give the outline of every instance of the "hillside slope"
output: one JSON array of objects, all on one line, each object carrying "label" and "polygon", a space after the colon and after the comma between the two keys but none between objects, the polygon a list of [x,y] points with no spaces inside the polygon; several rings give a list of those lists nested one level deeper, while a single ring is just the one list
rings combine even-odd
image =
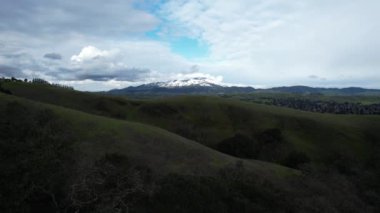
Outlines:
[{"label": "hillside slope", "polygon": [[[155,172],[164,174],[171,173],[187,174],[210,175],[227,166],[234,166],[239,159],[229,156],[206,147],[200,144],[159,128],[143,124],[106,118],[52,105],[48,105],[6,95],[0,93],[0,110],[3,112],[6,106],[15,102],[29,108],[45,109],[49,109],[59,116],[59,118],[70,124],[74,132],[76,142],[74,145],[80,154],[79,158],[90,163],[99,159],[107,153],[116,153],[137,161],[147,166]],[[246,168],[264,177],[274,177],[295,173],[290,169],[273,164],[257,161],[250,161],[242,161]]]},{"label": "hillside slope", "polygon": [[335,115],[305,112],[283,108],[223,99],[214,97],[203,96],[195,97],[178,97],[161,99],[149,101],[136,101],[115,97],[110,97],[61,89],[43,85],[19,83],[8,83],[3,86],[9,90],[15,95],[39,101],[58,105],[100,115],[155,125],[213,148],[217,148],[222,141],[232,137],[237,134],[242,134],[249,138],[255,138],[267,130],[276,129],[280,130],[283,140],[287,142],[286,148],[305,153],[310,158],[316,161],[325,161],[339,153],[344,153],[351,158],[359,159],[361,161],[366,160],[373,144],[380,140],[380,116]]},{"label": "hillside slope", "polygon": [[[47,85],[12,82],[2,85],[8,94],[0,93],[0,200],[0,212],[7,212],[185,212],[379,212],[380,204],[379,116],[356,116],[319,114],[211,97],[177,97],[145,101],[138,101],[73,91]],[[291,169],[277,164],[281,164],[298,169]]]}]

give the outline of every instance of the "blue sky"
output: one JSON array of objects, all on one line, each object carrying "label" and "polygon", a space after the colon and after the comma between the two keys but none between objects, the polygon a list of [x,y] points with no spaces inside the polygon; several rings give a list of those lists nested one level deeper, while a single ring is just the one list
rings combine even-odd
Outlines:
[{"label": "blue sky", "polygon": [[196,39],[194,39],[186,37],[181,37],[170,41],[171,50],[175,53],[179,54],[189,59],[202,58],[203,58],[207,57],[208,53],[208,49],[207,45]]},{"label": "blue sky", "polygon": [[[150,39],[161,42],[168,43],[168,44],[173,52],[182,56],[190,60],[197,59],[205,58],[209,55],[208,45],[199,38],[187,36],[186,33],[178,34],[174,33],[172,34],[165,34],[164,30],[169,28],[173,23],[164,16],[166,15],[161,13],[162,9],[168,1],[161,0],[154,3],[149,2],[147,7],[147,3],[143,1],[138,3],[136,6],[137,7],[149,12],[149,13],[153,14],[160,19],[160,24],[153,30],[146,33],[146,36]],[[173,24],[179,24],[178,22]]]},{"label": "blue sky", "polygon": [[168,43],[170,47],[171,51],[173,51],[173,53],[178,54],[190,60],[194,59],[198,59],[207,57],[209,53],[208,46],[208,45],[201,41],[195,38],[192,38],[184,36],[180,36],[172,38],[166,38],[166,39],[159,35],[160,33],[160,28],[153,30],[146,33],[146,34],[148,38],[156,41]]},{"label": "blue sky", "polygon": [[0,76],[13,76],[23,78],[41,77],[50,81],[71,85],[80,90],[105,90],[156,81],[163,81],[201,76],[222,84],[239,84],[263,87],[290,85],[303,85],[327,87],[357,86],[379,88],[380,76],[379,70],[380,64],[380,21],[380,0],[338,0],[334,1],[322,0],[236,0],[232,1],[218,0],[115,0],[106,2],[101,0],[64,1],[54,0],[3,0],[0,9]]}]

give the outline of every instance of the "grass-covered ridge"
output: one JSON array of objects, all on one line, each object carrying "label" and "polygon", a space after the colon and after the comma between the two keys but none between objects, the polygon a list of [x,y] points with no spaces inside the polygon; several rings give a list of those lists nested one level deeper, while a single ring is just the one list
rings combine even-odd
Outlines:
[{"label": "grass-covered ridge", "polygon": [[378,212],[380,200],[379,116],[332,115],[308,112],[206,96],[179,97],[142,101],[74,91],[45,85],[16,82],[9,82],[1,85],[4,91],[0,93],[0,150],[1,154],[0,169],[0,212],[7,212],[132,212]]},{"label": "grass-covered ridge", "polygon": [[[380,116],[335,115],[305,112],[297,110],[276,107],[206,96],[188,96],[167,98],[143,101],[131,100],[119,97],[111,97],[89,93],[84,93],[52,87],[47,85],[16,83],[3,84],[3,87],[9,90],[15,95],[38,101],[67,107],[99,115],[154,125],[198,142],[212,148],[216,149],[221,142],[236,135],[240,134],[257,141],[265,131],[276,129],[280,130],[287,149],[297,152],[302,152],[315,161],[324,161],[343,151],[347,156],[364,161],[368,158],[368,154],[371,150],[372,143],[380,139]],[[272,150],[269,146],[264,149]]]},{"label": "grass-covered ridge", "polygon": [[[48,105],[6,95],[0,94],[1,103],[0,109],[4,109],[14,104],[27,108],[48,109],[58,116],[61,120],[69,124],[72,132],[75,136],[76,143],[74,145],[77,149],[81,151],[84,159],[96,160],[107,153],[116,153],[127,156],[131,159],[144,162],[152,169],[160,173],[169,173],[192,174],[209,175],[226,166],[234,165],[239,159],[220,153],[193,141],[187,139],[162,129],[144,124],[119,120],[90,114],[78,111],[52,105]],[[262,162],[242,161],[251,171],[255,170],[259,173],[274,177],[278,175],[295,174],[292,170]]]}]

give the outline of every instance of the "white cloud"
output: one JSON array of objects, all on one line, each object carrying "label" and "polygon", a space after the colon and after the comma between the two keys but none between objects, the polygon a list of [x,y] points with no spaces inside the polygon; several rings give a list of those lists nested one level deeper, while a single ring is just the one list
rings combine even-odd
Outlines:
[{"label": "white cloud", "polygon": [[[322,0],[236,0],[232,1],[218,0],[177,0],[165,1],[160,11],[152,13],[135,8],[136,1],[117,0],[110,2],[98,0],[87,1],[29,0],[22,1],[4,0],[0,8],[0,65],[19,69],[21,74],[44,77],[48,80],[72,82],[78,81],[81,89],[94,89],[135,84],[136,82],[163,81],[196,74],[207,75],[217,82],[225,82],[237,84],[271,86],[302,84],[318,86],[356,86],[379,87],[380,47],[380,12],[380,0],[338,0],[334,1]],[[209,57],[195,60],[190,60],[172,52],[168,41],[148,40],[143,34],[158,27],[163,30],[157,33],[169,36],[185,36],[198,39],[209,46]],[[62,60],[44,60],[45,53],[55,53],[61,56]],[[150,11],[156,7],[145,5]],[[147,0],[147,2],[162,2],[157,0]]]},{"label": "white cloud", "polygon": [[[22,48],[22,53],[5,56],[5,53],[0,54],[0,61],[10,66],[20,68],[28,78],[43,78],[50,81],[59,83],[70,84],[77,89],[94,91],[105,90],[127,86],[158,81],[165,81],[173,79],[182,75],[178,73],[199,72],[199,68],[195,69],[193,63],[178,55],[172,53],[169,46],[155,41],[104,41],[95,38],[91,39],[85,39],[77,38],[68,43],[60,43],[55,45],[54,49],[67,50],[61,53],[64,59],[57,61],[45,60],[44,55],[52,49],[36,48],[47,46],[46,41],[54,45],[54,41],[44,40],[29,43],[29,47]],[[97,45],[82,45],[80,44],[92,43]],[[23,41],[17,42],[22,45]],[[35,57],[40,55],[40,59]]]},{"label": "white cloud", "polygon": [[348,82],[361,86],[373,81],[373,77],[380,78],[378,70],[380,66],[380,26],[378,9],[380,8],[380,2],[375,0],[366,0],[360,1],[352,0],[322,1],[302,0],[287,1],[279,0],[236,0],[232,1],[216,0],[194,1],[186,0],[170,1],[162,8],[162,15],[168,19],[171,28],[176,28],[202,40],[210,46],[210,58],[201,65],[210,72],[221,74],[230,82],[249,84],[264,84],[269,86],[295,84],[303,84],[320,85],[318,81],[311,82],[308,76],[312,75],[323,76],[327,79],[325,83],[331,83],[339,85]]},{"label": "white cloud", "polygon": [[64,85],[71,86],[73,86],[75,89],[83,91],[107,91],[109,90],[118,88],[119,89],[124,88],[130,86],[134,86],[139,85],[146,82],[138,82],[120,81],[116,80],[102,81],[96,81],[88,79],[84,80],[80,80],[66,81],[68,80],[60,81],[53,81]]},{"label": "white cloud", "polygon": [[156,78],[168,77],[172,73],[177,73],[187,71],[191,65],[187,60],[171,52],[170,48],[167,45],[152,41],[134,41],[112,42],[106,42],[98,41],[100,46],[108,47],[108,49],[102,49],[94,46],[85,46],[79,53],[72,56],[70,61],[69,68],[73,70],[78,70],[87,76],[98,75],[112,75],[131,76],[132,74],[127,72],[137,71],[143,71],[147,75],[141,76],[149,80]]},{"label": "white cloud", "polygon": [[2,4],[0,8],[0,31],[14,30],[20,32],[32,35],[60,34],[62,33],[66,34],[74,32],[84,34],[112,37],[116,37],[145,32],[153,29],[159,24],[159,20],[153,15],[144,11],[133,8],[134,1],[130,0],[114,0],[110,1],[96,0],[85,0],[75,1],[69,0],[65,1],[55,0],[37,0],[39,1],[29,0],[18,1],[10,0],[2,0]]},{"label": "white cloud", "polygon": [[85,46],[78,55],[74,55],[71,57],[71,61],[80,63],[81,62],[93,60],[98,59],[104,57],[110,57],[115,54],[116,54],[117,51],[114,51],[100,50],[97,48],[93,46]]}]

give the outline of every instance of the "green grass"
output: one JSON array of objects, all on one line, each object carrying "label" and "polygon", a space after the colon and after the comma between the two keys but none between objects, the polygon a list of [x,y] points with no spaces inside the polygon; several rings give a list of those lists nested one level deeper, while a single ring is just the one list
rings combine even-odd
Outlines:
[{"label": "green grass", "polygon": [[[0,110],[8,103],[16,101],[29,107],[44,109],[44,108],[53,110],[59,117],[70,124],[75,131],[76,140],[75,149],[81,153],[79,157],[83,164],[90,164],[101,158],[108,153],[117,153],[126,156],[130,159],[139,163],[147,166],[157,173],[162,174],[172,173],[185,174],[212,175],[222,168],[235,165],[239,159],[229,156],[177,135],[162,129],[144,124],[114,119],[90,114],[70,109],[43,103],[39,103],[22,98],[6,95],[0,93]],[[281,177],[298,173],[296,171],[279,165],[257,161],[243,160],[244,166],[249,170],[264,177],[273,178]]]},{"label": "green grass", "polygon": [[269,128],[278,128],[282,130],[285,136],[286,140],[295,145],[296,148],[307,153],[315,159],[326,157],[323,155],[335,152],[339,152],[343,150],[353,156],[365,159],[366,155],[370,146],[367,139],[369,134],[374,138],[379,139],[380,123],[380,116],[353,116],[312,113],[289,109],[235,101],[231,101],[209,97],[181,97],[155,101],[152,103],[156,104],[161,103],[174,108],[182,108],[183,110],[175,120],[155,118],[151,119],[155,125],[176,131],[175,121],[182,120],[180,123],[187,123],[200,128],[196,130],[200,133],[194,137],[195,140],[212,147],[221,140],[238,132],[244,133],[248,135],[254,134]]},{"label": "green grass", "polygon": [[[348,115],[340,115],[313,113],[290,109],[207,96],[190,96],[172,97],[141,101],[131,100],[121,97],[109,97],[96,94],[79,92],[42,85],[19,83],[7,83],[2,86],[8,89],[15,95],[38,101],[57,105],[103,116],[152,125],[171,132],[160,133],[162,137],[169,137],[168,134],[176,134],[213,148],[221,141],[237,133],[241,133],[250,136],[254,135],[271,128],[277,128],[281,130],[287,142],[293,145],[295,149],[304,152],[316,162],[324,160],[337,153],[344,153],[351,157],[365,161],[371,148],[371,143],[380,141],[380,116]],[[135,134],[144,134],[145,126],[134,125],[133,130]],[[157,135],[160,130],[155,130]],[[121,121],[111,120],[115,122]]]},{"label": "green grass", "polygon": [[[380,116],[321,114],[209,96],[183,96],[140,101],[119,97],[108,97],[100,94],[84,93],[43,85],[10,82],[1,85],[11,91],[13,95],[0,94],[0,113],[4,118],[1,123],[3,159],[1,166],[2,186],[7,196],[2,196],[6,209],[29,208],[41,210],[40,203],[45,204],[46,212],[52,212],[62,204],[81,212],[92,212],[96,210],[115,208],[115,201],[119,202],[120,188],[130,192],[129,184],[139,186],[140,190],[130,196],[132,200],[138,199],[134,211],[143,210],[165,212],[186,210],[196,212],[222,211],[277,212],[379,212],[379,168]],[[269,156],[257,155],[253,158],[263,160],[243,159],[224,154],[215,150],[221,141],[240,144],[247,150],[252,149],[249,145],[262,146]],[[78,205],[71,199],[75,188],[74,199],[101,198],[87,205]],[[283,157],[284,153],[291,157],[281,161],[270,159],[272,153]],[[228,146],[226,153],[236,154],[234,146]],[[265,161],[272,161],[300,169],[297,170]],[[269,132],[273,138],[269,140],[260,138]],[[132,183],[124,182],[126,176]],[[24,201],[24,193],[29,199]],[[264,147],[263,142],[270,144]]]}]

